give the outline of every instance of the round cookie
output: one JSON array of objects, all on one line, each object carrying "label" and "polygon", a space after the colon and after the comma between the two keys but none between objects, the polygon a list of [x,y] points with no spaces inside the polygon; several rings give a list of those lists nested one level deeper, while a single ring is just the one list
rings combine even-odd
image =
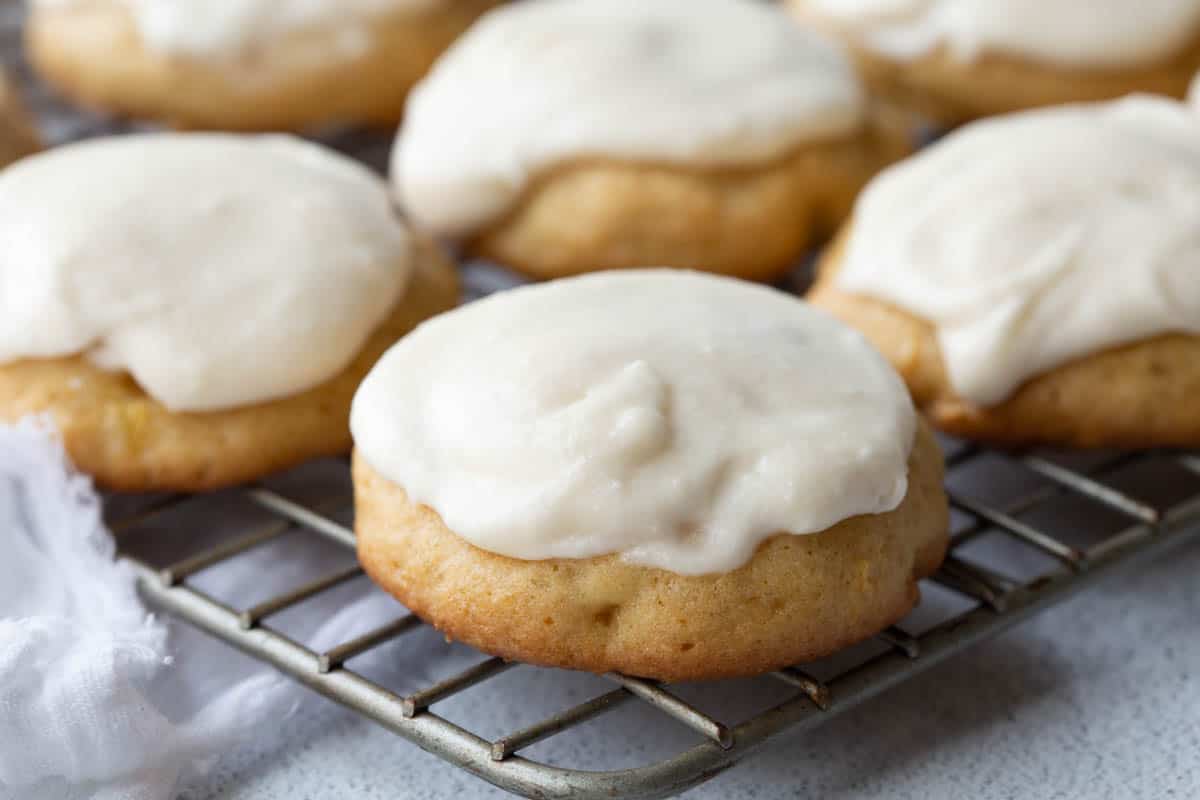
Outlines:
[{"label": "round cookie", "polygon": [[482,13],[502,0],[360,0],[347,4],[333,1],[256,0],[228,10],[206,0],[177,0],[167,5],[139,0],[34,0],[26,26],[26,46],[31,62],[42,76],[80,104],[111,113],[161,121],[177,127],[234,130],[293,130],[333,123],[395,124],[401,117],[407,92],[446,47]]},{"label": "round cookie", "polygon": [[[558,281],[501,295],[432,320],[386,355],[360,388],[354,404],[356,528],[360,562],[373,580],[449,636],[505,658],[596,672],[616,671],[664,680],[702,680],[753,674],[824,656],[876,633],[904,616],[918,599],[917,581],[938,568],[948,543],[941,454],[928,428],[916,420],[903,386],[870,346],[834,321],[773,290],[685,272],[643,271]],[[548,325],[559,333],[552,341],[535,335]]]},{"label": "round cookie", "polygon": [[5,73],[0,70],[0,168],[38,150],[40,143],[15,88]]},{"label": "round cookie", "polygon": [[[430,241],[409,235],[388,206],[384,183],[350,160],[294,139],[178,134],[94,140],[32,158],[0,177],[0,230],[7,222],[35,232],[31,237],[9,237],[22,246],[0,260],[0,276],[13,291],[0,331],[0,421],[45,414],[57,429],[74,464],[106,488],[129,491],[200,491],[241,483],[316,457],[346,453],[351,447],[348,419],[353,392],[381,354],[422,320],[457,304],[456,271]],[[286,192],[272,200],[295,225],[265,210],[266,197],[282,186]],[[93,204],[93,185],[113,199],[106,213]],[[189,184],[191,197],[162,197],[158,191]],[[140,217],[135,210],[146,205],[169,209],[155,216]],[[154,271],[171,275],[160,284],[146,285]],[[90,166],[96,183],[90,184],[77,169]],[[85,208],[81,229],[66,223]]]},{"label": "round cookie", "polygon": [[[785,272],[810,245],[837,227],[866,179],[910,150],[905,125],[871,105],[844,54],[831,40],[795,28],[778,8],[735,0],[540,0],[497,9],[466,34],[439,62],[414,93],[393,153],[392,168],[397,197],[409,215],[431,231],[461,241],[469,251],[536,277],[551,278],[598,270],[662,265],[698,269],[752,279],[769,279]],[[489,120],[484,129],[464,129],[460,120],[472,114]]]},{"label": "round cookie", "polygon": [[949,125],[985,116],[1066,103],[1115,99],[1137,91],[1183,98],[1192,77],[1200,68],[1200,1],[1133,4],[1118,0],[1056,0],[1049,2],[1018,0],[910,0],[886,12],[863,0],[786,0],[804,23],[839,34],[849,47],[867,83],[883,98]]},{"label": "round cookie", "polygon": [[972,124],[877,179],[861,196],[856,216],[820,262],[818,280],[807,299],[863,332],[903,375],[917,404],[940,428],[955,435],[1009,445],[1059,445],[1089,447],[1200,447],[1200,284],[1194,275],[1200,248],[1192,232],[1200,193],[1200,112],[1166,99],[1133,98],[1120,102],[1025,113]]}]

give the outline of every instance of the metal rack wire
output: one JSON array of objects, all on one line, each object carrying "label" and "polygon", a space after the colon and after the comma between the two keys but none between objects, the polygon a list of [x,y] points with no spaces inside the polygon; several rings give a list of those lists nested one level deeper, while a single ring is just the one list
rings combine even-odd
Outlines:
[{"label": "metal rack wire", "polygon": [[[949,483],[985,459],[1017,469],[1037,485],[1001,504],[950,491],[959,521],[947,562],[931,580],[970,601],[968,608],[915,635],[901,624],[878,635],[883,651],[854,666],[820,680],[806,664],[761,677],[794,688],[796,694],[769,710],[733,725],[713,717],[680,698],[670,687],[620,674],[606,675],[615,688],[489,741],[431,710],[437,703],[495,678],[514,664],[481,655],[474,667],[401,695],[345,666],[350,659],[421,628],[422,621],[401,611],[393,622],[319,652],[271,627],[271,617],[362,574],[357,567],[342,569],[246,608],[232,608],[193,585],[192,576],[296,530],[353,549],[354,531],[334,520],[345,517],[353,501],[343,483],[318,503],[303,504],[264,487],[246,488],[243,497],[271,514],[272,521],[159,568],[122,550],[148,600],[278,669],[312,689],[356,711],[453,764],[513,793],[539,798],[661,798],[710,779],[781,733],[807,730],[1123,568],[1130,567],[1200,537],[1200,456],[1174,453],[1108,454],[1085,468],[1053,455],[1012,455],[948,442]],[[595,773],[543,764],[519,755],[527,747],[601,716],[628,702],[641,702],[696,732],[701,742],[665,760],[630,769]],[[1035,521],[1038,511],[1063,502],[1072,497],[1117,515],[1123,524],[1083,546]],[[969,548],[981,536],[998,534],[1054,560],[1054,568],[1023,581],[1006,574],[1002,564],[988,564]],[[1146,465],[1174,468],[1176,496],[1163,502],[1151,502],[1115,485],[1109,477]],[[110,521],[121,536],[151,523],[188,497],[160,497],[134,514]]]}]

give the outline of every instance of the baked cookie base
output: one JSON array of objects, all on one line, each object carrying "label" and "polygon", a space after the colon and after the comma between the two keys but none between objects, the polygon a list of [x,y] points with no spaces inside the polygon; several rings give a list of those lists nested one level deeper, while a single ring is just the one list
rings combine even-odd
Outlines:
[{"label": "baked cookie base", "polygon": [[157,120],[179,128],[235,130],[297,130],[336,122],[394,126],[401,118],[406,95],[446,47],[482,13],[501,0],[455,0],[433,10],[381,16],[369,24],[368,44],[355,54],[346,55],[337,30],[319,29],[299,32],[237,59],[204,59],[164,53],[146,47],[127,9],[109,0],[71,6],[32,9],[26,25],[26,52],[39,74],[80,105],[121,116]]},{"label": "baked cookie base", "polygon": [[4,74],[0,71],[0,168],[40,149],[40,141],[13,85]]},{"label": "baked cookie base", "polygon": [[858,133],[847,138],[806,145],[770,165],[752,168],[702,170],[663,164],[640,164],[603,160],[576,162],[556,168],[535,180],[511,212],[467,243],[472,252],[537,278],[555,278],[599,270],[659,266],[690,268],[755,280],[771,279],[786,272],[809,246],[833,232],[850,211],[857,192],[877,171],[911,152],[911,132],[893,115],[879,113]]},{"label": "baked cookie base", "polygon": [[1200,447],[1200,337],[1178,334],[1160,336],[1078,359],[1027,381],[1006,401],[993,407],[980,407],[957,395],[950,384],[933,325],[886,302],[837,289],[834,279],[842,257],[842,242],[833,245],[822,258],[818,279],[806,299],[861,331],[889,359],[907,383],[917,405],[941,429],[953,435],[1008,446],[1043,445],[1077,447],[1141,448],[1156,447]]},{"label": "baked cookie base", "polygon": [[457,304],[458,288],[455,268],[430,245],[424,243],[407,290],[390,317],[375,331],[351,364],[336,377],[302,394],[251,406],[207,413],[173,413],[143,391],[127,373],[103,371],[82,357],[22,361],[0,365],[0,421],[13,422],[28,415],[45,414],[53,421],[75,466],[106,488],[127,491],[203,491],[246,482],[317,457],[337,455],[350,451],[349,412],[353,396],[362,379],[386,349],[420,322]]},{"label": "baked cookie base", "polygon": [[877,52],[830,21],[805,10],[806,0],[787,0],[801,21],[839,36],[849,48],[865,81],[877,95],[902,108],[946,125],[955,125],[977,118],[1020,110],[1068,103],[1109,100],[1137,92],[1160,94],[1183,99],[1193,78],[1200,69],[1200,37],[1175,57],[1159,63],[1122,69],[1093,69],[1035,62],[1003,53],[988,53],[967,62],[955,57],[943,47],[913,59],[896,59]]},{"label": "baked cookie base", "polygon": [[358,551],[361,564],[374,581],[448,636],[508,659],[601,673],[614,670],[633,675],[673,681],[711,679],[750,675],[825,656],[877,633],[906,614],[919,599],[917,580],[932,573],[943,559],[948,541],[948,510],[942,486],[942,456],[927,427],[921,426],[910,463],[908,492],[900,507],[889,513],[851,518],[817,535],[778,535],[763,543],[748,564],[728,573],[690,577],[624,562],[618,557],[523,561],[481,550],[449,530],[433,510],[409,501],[403,489],[381,476],[357,454],[354,463]]}]

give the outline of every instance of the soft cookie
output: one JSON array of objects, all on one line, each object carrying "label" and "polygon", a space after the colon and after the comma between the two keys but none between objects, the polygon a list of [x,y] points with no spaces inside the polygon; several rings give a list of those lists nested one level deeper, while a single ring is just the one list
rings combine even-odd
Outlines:
[{"label": "soft cookie", "polygon": [[863,193],[839,244],[824,257],[811,301],[865,332],[906,378],[917,404],[950,433],[1004,443],[1128,447],[1200,445],[1200,111],[1173,100],[1143,96],[1114,102],[1034,111],[973,123],[878,177]]},{"label": "soft cookie", "polygon": [[77,102],[109,112],[163,121],[179,127],[237,130],[297,129],[331,123],[394,124],[400,118],[407,92],[440,53],[484,11],[500,0],[167,0],[32,0],[25,38],[30,59],[41,74]]},{"label": "soft cookie", "polygon": [[360,560],[371,578],[448,635],[506,658],[597,672],[614,670],[661,679],[704,679],[751,674],[820,657],[870,636],[905,615],[918,598],[917,581],[938,567],[947,543],[947,510],[939,448],[914,412],[904,384],[860,335],[785,293],[735,280],[683,271],[644,270],[567,279],[503,293],[431,320],[388,352],[364,382],[354,401],[356,526]]},{"label": "soft cookie", "polygon": [[1118,98],[1132,92],[1154,92],[1181,98],[1200,63],[1200,0],[1156,0],[1147,3],[1124,0],[904,0],[882,3],[872,0],[786,0],[804,22],[836,32],[850,46],[866,79],[877,92],[897,103],[949,123],[1040,106]]},{"label": "soft cookie", "polygon": [[422,319],[454,305],[457,287],[452,269],[429,243],[414,237],[392,211],[384,182],[348,158],[290,137],[254,138],[212,134],[159,134],[93,140],[30,157],[0,173],[0,348],[0,420],[45,414],[56,426],[74,463],[105,486],[126,490],[203,490],[245,481],[317,456],[349,450],[348,414],[353,391],[381,353]]},{"label": "soft cookie", "polygon": [[759,280],[786,272],[809,245],[843,219],[858,189],[877,170],[908,150],[903,128],[882,118],[868,100],[848,58],[834,41],[796,27],[779,8],[738,0],[532,0],[494,10],[452,47],[414,92],[395,146],[392,165],[397,198],[410,216],[434,232],[464,242],[471,251],[540,278],[605,269],[656,266],[687,267]]}]

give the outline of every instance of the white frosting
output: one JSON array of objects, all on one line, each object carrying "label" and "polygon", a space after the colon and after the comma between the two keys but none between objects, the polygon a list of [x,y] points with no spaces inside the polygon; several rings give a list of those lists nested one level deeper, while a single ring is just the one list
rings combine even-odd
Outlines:
[{"label": "white frosting", "polygon": [[91,140],[30,157],[0,173],[0,362],[86,353],[103,367],[128,371],[146,392],[174,411],[206,411],[250,404],[301,392],[330,378],[346,366],[398,300],[409,274],[410,238],[390,206],[385,183],[350,159],[291,137],[242,137],[214,134],[150,134]]},{"label": "white frosting", "polygon": [[453,46],[412,94],[392,158],[393,179],[405,209],[426,226],[444,234],[465,235],[506,212],[536,172],[575,158],[596,157],[702,165],[744,165],[766,162],[807,141],[842,134],[860,124],[865,99],[852,67],[837,45],[793,24],[779,8],[744,0],[529,0],[490,12]]},{"label": "white frosting", "polygon": [[880,298],[934,323],[952,385],[959,395],[985,407],[1003,401],[1025,380],[1076,358],[1170,331],[1200,333],[1200,114],[1187,105],[1167,99],[1136,96],[1114,103],[1062,107],[979,121],[880,175],[859,198],[837,285],[846,290]]},{"label": "white frosting", "polygon": [[1200,0],[798,0],[805,7],[861,34],[867,44],[882,52],[901,58],[916,57],[944,44],[958,57],[968,61],[984,52],[1006,52],[1041,61],[1096,68],[1135,66],[1171,57],[1200,35]]},{"label": "white frosting", "polygon": [[[369,35],[369,23],[375,18],[396,11],[420,11],[440,4],[448,0],[108,0],[128,9],[147,47],[163,52],[202,57],[241,55],[298,31],[331,28],[338,32],[344,50],[360,50]],[[54,8],[94,5],[95,0],[31,0],[33,7]]]},{"label": "white frosting", "polygon": [[353,403],[352,428],[359,451],[375,469],[440,514],[449,528],[483,549],[522,559],[581,558],[618,552],[629,561],[687,574],[727,571],[747,562],[760,542],[776,533],[815,533],[852,516],[892,511],[904,497],[916,418],[905,388],[891,368],[860,335],[789,295],[749,283],[681,271],[651,270],[598,274],[505,292],[430,320],[388,352],[364,382]]}]

